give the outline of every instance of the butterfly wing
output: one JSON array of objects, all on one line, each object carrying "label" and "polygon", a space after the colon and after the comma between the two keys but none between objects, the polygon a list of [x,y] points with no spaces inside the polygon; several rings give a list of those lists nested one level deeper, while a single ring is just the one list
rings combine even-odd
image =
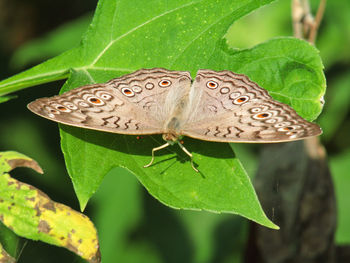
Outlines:
[{"label": "butterfly wing", "polygon": [[113,79],[106,83],[89,85],[74,89],[58,96],[38,99],[28,104],[28,108],[33,112],[48,119],[61,123],[73,126],[115,133],[126,134],[154,134],[163,133],[163,126],[166,118],[172,110],[174,97],[181,91],[190,89],[191,79],[189,72],[174,71],[158,68],[152,69],[143,69],[119,78]]},{"label": "butterfly wing", "polygon": [[181,133],[187,136],[208,141],[231,142],[278,142],[291,141],[319,135],[323,132],[317,124],[306,121],[296,113],[294,109],[287,105],[274,100],[266,91],[250,80],[245,76],[226,71],[199,70],[190,92],[189,103],[190,112],[187,119],[186,124],[183,125]]}]

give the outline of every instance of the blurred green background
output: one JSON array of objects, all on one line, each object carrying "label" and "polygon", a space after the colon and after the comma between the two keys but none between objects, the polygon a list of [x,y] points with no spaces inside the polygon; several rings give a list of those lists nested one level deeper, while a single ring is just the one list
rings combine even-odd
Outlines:
[{"label": "blurred green background", "polygon": [[[104,262],[242,262],[247,234],[248,220],[232,215],[222,215],[200,212],[174,210],[164,206],[150,196],[132,175],[123,170],[115,169],[108,174],[96,195],[92,198],[85,212],[94,222],[98,230]],[[324,63],[328,86],[324,111],[317,121],[324,130],[321,140],[326,148],[336,191],[338,211],[337,244],[350,244],[350,208],[349,204],[350,172],[350,114],[350,1],[346,0],[328,1],[324,18],[320,27],[316,44]],[[93,0],[48,1],[40,0],[0,0],[0,79],[4,79],[60,53],[78,44],[92,17],[97,1]],[[46,173],[42,176],[23,168],[17,169],[11,174],[20,180],[32,184],[45,192],[54,200],[68,205],[77,210],[79,206],[66,170],[59,143],[59,136],[57,124],[36,116],[26,109],[26,104],[37,98],[57,94],[64,81],[59,81],[31,89],[26,89],[16,93],[17,98],[6,102],[6,111],[1,110],[0,129],[0,149],[17,151],[27,155],[38,161]],[[281,0],[261,9],[233,24],[226,34],[228,44],[234,48],[248,48],[273,37],[293,35],[289,0]],[[80,258],[67,250],[42,243],[12,237],[6,248],[12,254],[19,254],[18,262],[81,262]],[[259,146],[237,144],[234,149],[251,177],[255,175]],[[317,8],[318,1],[310,1],[314,12]]]}]

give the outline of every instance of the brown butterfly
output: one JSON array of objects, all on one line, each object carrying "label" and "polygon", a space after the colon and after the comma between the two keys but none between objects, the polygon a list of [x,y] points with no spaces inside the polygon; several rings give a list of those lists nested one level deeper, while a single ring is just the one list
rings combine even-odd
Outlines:
[{"label": "brown butterfly", "polygon": [[63,124],[84,128],[120,134],[142,135],[149,134],[162,134],[166,144],[152,149],[152,161],[144,167],[150,166],[154,160],[154,152],[176,143],[190,156],[193,169],[197,170],[192,163],[192,155],[178,140],[183,136],[188,136],[196,139],[219,142],[268,143],[293,141],[319,135],[323,132],[318,125],[307,121],[301,117],[289,106],[273,99],[266,90],[260,87],[246,76],[228,71],[199,70],[193,82],[189,72],[183,71],[175,71],[159,68],[152,69],[142,69],[130,74],[114,79],[102,84],[86,85],[67,92],[61,95],[48,98],[42,98],[28,104],[28,108],[38,115]]}]

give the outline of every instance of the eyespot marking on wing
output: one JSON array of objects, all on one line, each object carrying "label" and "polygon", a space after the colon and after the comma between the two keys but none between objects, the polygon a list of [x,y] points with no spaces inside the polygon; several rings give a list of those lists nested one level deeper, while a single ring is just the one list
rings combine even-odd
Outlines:
[{"label": "eyespot marking on wing", "polygon": [[72,111],[67,107],[60,104],[55,104],[57,103],[51,105],[53,106],[53,107],[58,110],[58,111],[68,113]]},{"label": "eyespot marking on wing", "polygon": [[171,81],[167,79],[164,79],[162,80],[158,83],[160,87],[167,87],[171,85]]},{"label": "eyespot marking on wing", "polygon": [[131,88],[135,93],[139,93],[143,90],[142,89],[140,86],[136,86],[136,85]]},{"label": "eyespot marking on wing", "polygon": [[135,95],[134,91],[129,88],[124,87],[124,88],[121,89],[122,94],[128,97],[133,97]]},{"label": "eyespot marking on wing", "polygon": [[234,104],[238,104],[239,105],[247,102],[248,100],[249,102],[249,97],[245,95],[244,95],[242,96],[241,96],[237,98],[234,100],[233,101]]},{"label": "eyespot marking on wing", "polygon": [[92,96],[93,97],[89,97],[87,100],[88,102],[95,105],[100,106],[105,104],[102,100],[96,97]]},{"label": "eyespot marking on wing", "polygon": [[96,91],[95,95],[96,93],[96,97],[97,96],[104,100],[108,101],[112,99],[113,97],[112,95],[108,93],[101,90],[97,90],[99,91]]},{"label": "eyespot marking on wing", "polygon": [[273,126],[276,128],[280,128],[291,125],[293,123],[289,122],[285,121],[287,122],[284,122],[278,123]]},{"label": "eyespot marking on wing", "polygon": [[226,94],[230,92],[230,89],[227,87],[223,87],[220,89],[220,93],[222,94]]},{"label": "eyespot marking on wing", "polygon": [[149,90],[153,89],[154,88],[154,84],[149,82],[147,84],[146,82],[145,88]]},{"label": "eyespot marking on wing", "polygon": [[254,108],[250,109],[250,112],[253,113],[258,113],[262,111],[263,110],[259,107]]},{"label": "eyespot marking on wing", "polygon": [[253,115],[253,118],[257,120],[262,119],[266,119],[271,117],[273,115],[269,112],[262,112],[264,113],[260,113]]},{"label": "eyespot marking on wing", "polygon": [[77,106],[70,102],[66,101],[64,102],[62,102],[62,104],[72,110],[76,110],[79,108]]},{"label": "eyespot marking on wing", "polygon": [[216,89],[218,87],[218,83],[212,80],[211,80],[207,82],[206,85],[209,89]]}]

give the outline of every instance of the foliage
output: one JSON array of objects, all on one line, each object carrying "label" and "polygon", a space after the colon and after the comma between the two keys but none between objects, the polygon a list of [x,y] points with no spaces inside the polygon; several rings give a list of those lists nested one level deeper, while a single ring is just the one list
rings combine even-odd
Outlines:
[{"label": "foliage", "polygon": [[[172,6],[159,4],[151,17],[148,11],[156,6],[150,2],[136,15],[131,23],[124,19],[128,9],[118,9],[115,1],[101,1],[93,21],[80,46],[34,68],[4,81],[0,84],[4,90],[17,88],[65,75],[72,69],[63,91],[85,84],[102,82],[114,76],[133,71],[137,68],[158,66],[181,70],[195,70],[201,68],[227,69],[246,74],[270,90],[273,96],[295,107],[304,118],[313,119],[321,112],[320,98],[325,90],[325,83],[322,71],[322,65],[315,49],[303,41],[289,38],[272,40],[251,49],[232,52],[226,48],[221,39],[227,27],[236,19],[261,6],[253,1],[223,3],[219,5],[209,2],[204,6],[198,2],[179,2]],[[267,226],[274,227],[264,216],[246,173],[228,145],[186,140],[186,145],[195,152],[194,157],[200,168],[201,176],[195,176],[186,162],[173,161],[174,153],[165,154],[158,158],[160,163],[148,169],[139,168],[147,161],[147,151],[159,144],[159,138],[145,138],[142,145],[130,136],[117,136],[63,126],[61,130],[62,148],[65,155],[66,163],[82,208],[86,205],[87,201],[99,186],[105,174],[115,166],[125,167],[135,174],[152,195],[170,207],[237,213]],[[177,21],[165,29],[161,36],[158,32],[170,21]],[[200,55],[188,61],[187,57],[199,52],[200,47]],[[107,29],[106,23],[116,25]],[[299,91],[308,88],[308,93]],[[221,18],[216,17],[218,13],[222,14]],[[177,39],[172,38],[176,31]],[[166,41],[172,45],[163,45]],[[302,102],[309,100],[308,105]],[[203,30],[201,23],[206,25]],[[202,13],[208,13],[204,18]],[[265,67],[269,68],[267,75]],[[177,151],[175,156],[181,156]],[[113,20],[116,16],[120,20]]]},{"label": "foliage", "polygon": [[[256,7],[244,8],[243,4],[239,7],[240,15],[224,17],[223,21],[207,30],[218,32],[213,37],[208,33],[210,40],[209,47],[199,38],[192,39],[190,33],[187,39],[176,40],[180,44],[174,48],[174,53],[168,52],[172,48],[169,44],[159,48],[159,40],[170,41],[169,38],[160,33],[163,25],[168,23],[167,17],[153,20],[143,28],[138,28],[126,37],[114,43],[99,62],[101,67],[110,67],[110,71],[103,72],[86,67],[81,58],[90,53],[92,59],[96,58],[93,53],[100,51],[109,43],[108,33],[115,37],[138,26],[130,25],[130,18],[126,6],[120,9],[117,20],[119,32],[104,31],[98,35],[92,34],[92,30],[98,28],[100,18],[102,23],[107,24],[108,15],[113,13],[112,9],[104,16],[96,17],[88,34],[84,38],[82,45],[33,69],[13,78],[12,90],[65,77],[70,77],[63,89],[65,90],[91,82],[90,77],[99,82],[142,67],[164,66],[174,69],[191,70],[193,74],[198,67],[211,67],[215,69],[229,69],[246,74],[267,89],[275,98],[290,104],[304,117],[310,120],[315,119],[321,110],[319,100],[324,92],[324,81],[321,71],[322,64],[317,63],[318,57],[316,49],[301,41],[287,38],[267,40],[271,37],[292,34],[290,30],[289,1],[280,1],[272,5],[257,9],[258,12],[238,20],[242,16]],[[102,181],[101,188],[97,192],[92,204],[96,207],[93,217],[99,231],[102,254],[107,262],[112,262],[114,249],[118,248],[119,261],[128,262],[143,261],[158,262],[171,258],[171,252],[166,253],[168,246],[177,252],[177,262],[181,261],[180,253],[195,262],[205,262],[218,258],[215,262],[223,262],[217,254],[225,249],[219,241],[231,244],[226,252],[225,260],[239,260],[235,253],[239,254],[244,233],[241,220],[228,215],[217,215],[204,212],[199,213],[188,211],[169,211],[144,195],[129,172],[122,169],[109,171],[112,167],[120,165],[121,161],[115,159],[127,160],[128,152],[121,152],[119,156],[104,154],[110,163],[96,171],[80,173],[75,178],[71,171],[77,171],[83,162],[72,159],[75,155],[74,148],[90,147],[88,143],[73,138],[67,139],[71,135],[64,133],[68,128],[64,127],[62,145],[70,152],[67,160],[76,163],[76,167],[67,164],[72,180],[81,181],[73,184],[83,206]],[[346,40],[329,41],[335,37],[341,39],[343,35],[348,36],[340,31],[345,24],[341,20],[348,16],[333,16],[336,9],[346,14],[348,4],[341,8],[335,7],[342,4],[329,2],[329,7],[326,11],[326,21],[319,34],[320,41],[317,45],[321,51],[321,55],[329,68],[337,63],[347,61]],[[336,113],[330,102],[321,120],[328,141],[334,147],[335,138],[338,138],[337,149],[332,148],[344,162],[350,157],[342,152],[349,144],[338,135],[340,129],[345,133],[350,127],[343,124],[348,122],[346,114],[347,101],[343,95],[333,100],[335,105],[339,107]],[[347,242],[346,236],[350,236],[347,229],[346,188],[347,182],[344,170],[338,169],[340,162],[333,162],[332,169],[335,175],[337,194],[340,198],[340,223],[337,235],[338,241]],[[120,141],[125,148],[141,144],[146,156],[136,156],[127,162],[131,163],[135,161],[140,165],[128,164],[128,168],[140,179],[147,177],[148,171],[138,171],[140,167],[149,161],[149,151],[156,142],[146,138],[136,142],[130,139],[126,141],[121,135]],[[14,138],[24,138],[38,145],[43,143],[35,134],[44,134],[45,132],[37,130],[33,123],[23,122],[22,126],[33,130],[32,134],[20,129],[6,127],[9,140],[3,139],[9,149],[18,144],[19,151],[29,142],[16,143]],[[255,155],[255,146],[233,145],[239,161],[225,145],[215,150],[215,157],[222,156],[225,150],[231,155],[227,160],[234,163],[241,161],[249,172],[254,170],[250,164]],[[295,95],[296,83],[292,82],[300,72],[306,83],[317,83],[310,103],[301,103],[300,96]],[[105,150],[109,137],[105,140],[95,133],[90,136],[95,141],[102,141],[102,146],[91,146],[91,151],[97,151],[88,157],[98,163],[99,151]],[[218,165],[218,160],[199,160],[208,156],[200,154],[195,154],[195,162],[207,170]],[[201,153],[206,149],[211,148],[210,144],[197,144],[191,140],[185,142],[194,153]],[[221,39],[229,25],[237,20],[226,35],[231,47],[251,48],[246,50],[236,49],[229,49]],[[337,75],[330,83],[332,97],[338,94],[336,86],[342,86],[345,93],[345,84],[332,85],[340,82]],[[40,158],[44,160],[48,159],[48,170],[57,161],[55,156],[48,157],[42,148],[42,153]],[[211,8],[206,17],[209,21],[211,15],[221,19],[217,14],[223,14],[217,8],[222,8],[229,13],[227,8],[216,6],[217,9]],[[238,234],[234,237],[226,237],[220,230],[224,226],[230,226],[232,231]],[[168,153],[156,158],[157,165],[167,165],[159,161],[168,158],[183,155]],[[288,67],[288,55],[277,60],[278,54],[292,54],[292,61],[298,61],[292,67],[295,71]],[[172,161],[182,169],[189,169],[189,162]],[[42,123],[43,127],[54,126],[46,121],[37,121],[35,117],[31,117],[33,121]],[[173,237],[164,242],[158,231]],[[178,23],[185,23],[183,27],[196,29],[196,26],[191,27],[185,18]],[[202,26],[204,21],[194,17],[191,22]],[[135,16],[147,19],[147,6],[143,12]],[[175,32],[174,16],[168,18],[174,25],[169,31]],[[154,42],[143,45],[143,41],[147,36]],[[219,166],[225,167],[226,159],[221,157]],[[83,46],[87,49],[86,54],[76,51]],[[160,173],[153,176],[158,180],[166,175]],[[183,178],[173,177],[169,182],[174,179],[183,184]],[[307,74],[304,69],[314,69],[315,73]],[[115,224],[105,218],[113,218],[119,221]],[[176,233],[169,231],[175,226],[180,230]],[[194,173],[190,176],[199,181],[200,177]],[[268,57],[267,64],[258,58]],[[81,35],[81,27],[77,28],[76,35]],[[343,121],[334,117],[343,114]],[[70,60],[71,52],[78,54]],[[194,247],[194,252],[189,252],[188,247]],[[183,49],[193,40],[193,48],[191,43],[186,50]],[[247,42],[237,43],[244,37]],[[131,254],[135,255],[135,260],[127,256]],[[193,9],[188,9],[189,14],[195,13]],[[174,62],[174,54],[180,58]],[[168,34],[172,42],[175,37]],[[116,188],[114,192],[111,188],[114,184]],[[93,37],[98,40],[89,42]],[[242,149],[249,149],[253,147],[251,152]],[[40,95],[33,94],[34,99]],[[330,44],[338,46],[330,48]],[[48,96],[43,92],[40,96]],[[3,131],[0,136],[5,138]],[[126,50],[122,55],[120,50]],[[29,147],[26,153],[31,153]],[[56,180],[62,180],[62,175]],[[152,187],[147,189],[152,193]],[[215,247],[221,244],[221,249]],[[91,185],[90,189],[83,188]],[[140,51],[148,50],[144,54]],[[316,87],[323,87],[318,91]],[[76,134],[78,130],[70,133]],[[330,157],[333,161],[332,151]],[[295,51],[290,51],[291,46]],[[96,172],[101,175],[96,177]],[[133,236],[132,241],[128,236]],[[87,134],[77,135],[81,137]],[[121,210],[124,216],[120,216]]]},{"label": "foliage", "polygon": [[[29,167],[42,174],[42,170],[35,161],[23,155],[16,152],[0,152],[0,219],[2,223],[12,230],[18,235],[35,240],[40,240],[55,245],[65,247],[86,259],[90,262],[100,262],[98,240],[96,231],[92,223],[85,215],[75,211],[69,207],[53,201],[45,194],[39,190],[27,184],[21,182],[11,177],[8,173],[13,169],[19,167]],[[0,256],[0,261],[5,260],[11,260],[1,247],[2,252]]]}]

